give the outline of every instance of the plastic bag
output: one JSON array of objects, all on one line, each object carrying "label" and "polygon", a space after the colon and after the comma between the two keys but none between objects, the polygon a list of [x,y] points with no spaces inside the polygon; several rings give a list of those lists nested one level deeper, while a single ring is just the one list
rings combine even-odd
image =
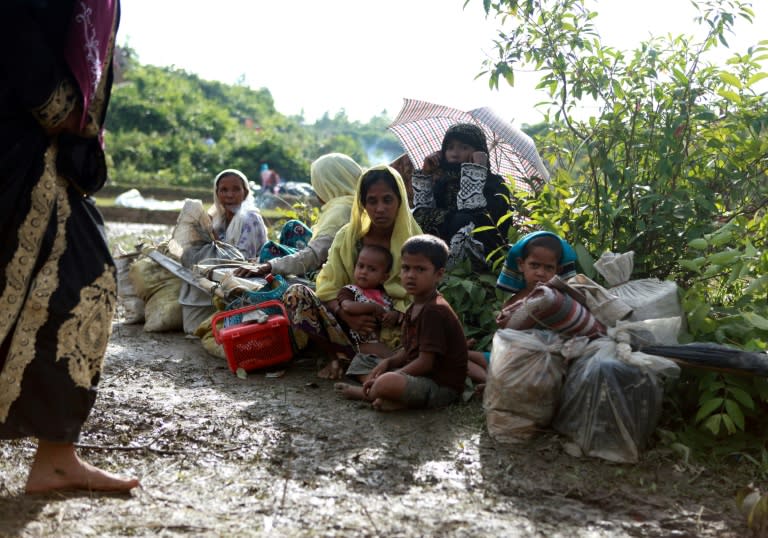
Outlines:
[{"label": "plastic bag", "polygon": [[676,283],[671,281],[663,281],[653,278],[629,280],[633,267],[634,251],[621,254],[606,252],[595,262],[594,267],[603,277],[610,286],[609,291],[633,309],[628,319],[634,321],[663,318],[679,317],[684,320],[684,314],[679,297],[678,287]]},{"label": "plastic bag", "polygon": [[183,331],[187,334],[193,334],[201,323],[212,316],[216,312],[216,308],[212,305],[212,297],[208,293],[193,286],[187,282],[182,282],[180,288],[178,301],[181,306]]},{"label": "plastic bag", "polygon": [[533,435],[536,430],[549,424],[555,412],[565,371],[564,359],[558,353],[563,343],[562,338],[554,332],[537,330],[521,331],[503,329],[495,332],[483,401],[489,434],[497,441],[511,443],[525,441]]},{"label": "plastic bag", "polygon": [[607,327],[612,327],[618,321],[627,318],[632,312],[632,308],[617,296],[602,286],[596,283],[583,274],[578,274],[568,280],[568,284],[584,294],[587,308],[597,319]]},{"label": "plastic bag", "polygon": [[583,454],[616,462],[633,463],[638,461],[640,452],[644,449],[656,427],[661,411],[663,395],[663,383],[652,368],[637,365],[649,360],[647,355],[633,353],[633,365],[620,359],[617,342],[607,337],[594,340],[588,344],[582,356],[570,365],[564,382],[560,405],[552,425],[557,432],[570,438],[579,448]]},{"label": "plastic bag", "polygon": [[145,318],[144,310],[145,304],[142,298],[138,296],[136,288],[130,278],[130,270],[131,266],[138,258],[141,253],[135,252],[136,253],[122,254],[114,257],[117,273],[118,299],[118,311],[120,312],[123,322],[127,324],[133,324],[142,323]]}]

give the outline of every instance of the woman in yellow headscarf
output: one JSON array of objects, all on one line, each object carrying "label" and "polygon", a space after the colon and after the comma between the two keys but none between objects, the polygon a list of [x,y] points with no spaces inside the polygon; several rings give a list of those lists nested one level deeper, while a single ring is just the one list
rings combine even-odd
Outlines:
[{"label": "woman in yellow headscarf", "polygon": [[[393,258],[393,266],[384,288],[393,301],[396,309],[403,312],[410,301],[401,283],[399,274],[402,244],[410,237],[421,233],[421,229],[410,214],[406,189],[400,174],[389,166],[381,165],[372,168],[363,173],[357,186],[350,222],[339,230],[331,246],[327,261],[317,277],[316,292],[305,286],[297,284],[289,287],[283,298],[289,313],[296,342],[303,349],[311,339],[329,354],[331,361],[318,375],[325,378],[338,379],[343,374],[341,361],[349,361],[357,351],[341,325],[358,332],[370,332],[376,328],[377,321],[373,315],[352,315],[341,310],[337,298],[338,291],[344,286],[352,283],[357,255],[362,245],[378,245],[390,250]],[[398,328],[391,330],[382,329],[381,340],[392,345],[396,344],[399,336]]]},{"label": "woman in yellow headscarf", "polygon": [[[245,266],[235,271],[236,276],[248,277],[263,276],[269,273],[284,275],[306,275],[319,269],[326,260],[333,238],[342,226],[349,222],[356,185],[363,169],[350,157],[341,153],[329,153],[318,158],[311,164],[310,177],[312,186],[323,205],[320,209],[318,219],[310,232],[304,224],[295,220],[289,221],[283,228],[280,243],[269,241],[262,248],[258,264]],[[285,237],[294,238],[286,242]]]}]

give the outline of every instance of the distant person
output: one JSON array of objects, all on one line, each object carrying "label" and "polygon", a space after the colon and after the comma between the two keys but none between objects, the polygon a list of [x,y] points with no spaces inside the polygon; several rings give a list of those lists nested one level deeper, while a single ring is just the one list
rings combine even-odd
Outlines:
[{"label": "distant person", "polygon": [[375,328],[370,331],[349,331],[358,352],[377,355],[383,357],[390,355],[393,350],[380,341],[380,327],[397,327],[402,321],[402,314],[393,309],[393,302],[383,285],[389,278],[393,263],[393,258],[390,250],[378,245],[365,245],[360,249],[354,270],[354,283],[342,287],[338,292],[337,299],[340,310],[350,315],[370,314],[374,316],[377,322]]},{"label": "distant person", "polygon": [[263,163],[260,168],[260,173],[263,191],[271,194],[278,195],[280,188],[280,177],[278,173],[270,168],[267,163]]},{"label": "distant person", "polygon": [[0,440],[35,436],[38,446],[24,489],[29,494],[71,489],[122,492],[140,485],[137,479],[120,477],[80,460],[74,446],[95,401],[116,304],[116,272],[104,232],[104,224],[91,196],[107,181],[106,161],[101,138],[112,82],[112,51],[119,18],[119,2],[103,0],[26,2],[0,1],[0,148],[0,180],[4,190],[0,202],[0,432]]},{"label": "distant person", "polygon": [[408,408],[434,408],[446,406],[459,400],[463,390],[468,369],[467,345],[461,322],[449,304],[439,292],[437,288],[444,274],[449,252],[446,242],[434,236],[425,234],[409,238],[402,246],[400,278],[405,289],[413,298],[413,304],[406,310],[402,328],[402,346],[399,351],[389,357],[371,362],[369,357],[358,355],[353,358],[349,370],[358,371],[358,366],[370,368],[361,387],[338,382],[333,388],[345,398],[370,401],[376,410],[390,411]]},{"label": "distant person", "polygon": [[[449,244],[450,252],[448,269],[464,258],[470,258],[476,267],[487,268],[486,257],[496,252],[501,259],[500,247],[504,247],[511,219],[499,224],[500,219],[511,211],[510,193],[502,177],[492,172],[489,167],[489,151],[484,133],[479,126],[469,123],[458,123],[448,128],[444,136],[441,149],[425,158],[421,169],[414,171],[412,175],[413,199],[413,215],[425,233],[429,233],[442,238]],[[476,232],[477,227],[485,229]]]},{"label": "distant person", "polygon": [[283,229],[281,236],[291,237],[291,241],[281,239],[280,243],[268,241],[261,250],[258,264],[244,266],[236,270],[234,275],[244,277],[262,277],[270,273],[284,275],[294,275],[310,277],[316,273],[327,259],[329,250],[335,236],[342,226],[350,221],[356,184],[363,171],[359,164],[350,157],[341,153],[330,153],[321,156],[312,162],[310,172],[311,184],[321,203],[317,221],[311,229],[310,239],[306,240],[305,246],[299,246],[296,238],[303,241],[307,234],[295,234],[295,221]]},{"label": "distant person", "polygon": [[242,253],[245,258],[256,258],[267,239],[267,229],[259,209],[255,206],[247,177],[237,169],[227,169],[220,172],[214,179],[214,204],[208,212],[212,220],[214,233],[218,239],[235,247]]}]

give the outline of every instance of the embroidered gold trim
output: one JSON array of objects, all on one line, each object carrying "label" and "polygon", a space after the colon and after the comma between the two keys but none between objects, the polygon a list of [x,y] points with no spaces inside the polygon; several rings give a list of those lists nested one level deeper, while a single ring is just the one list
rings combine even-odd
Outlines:
[{"label": "embroidered gold trim", "polygon": [[105,263],[103,273],[90,285],[81,290],[79,304],[69,312],[74,316],[60,326],[57,337],[57,360],[68,359],[68,367],[70,375],[75,384],[84,388],[92,388],[94,375],[101,370],[104,356],[111,333],[111,321],[115,311],[117,287],[114,269]]},{"label": "embroidered gold trim", "polygon": [[44,104],[36,108],[31,111],[33,115],[42,126],[49,129],[57,126],[63,122],[69,115],[75,107],[79,94],[72,82],[65,77],[54,90]]},{"label": "embroidered gold trim", "polygon": [[24,298],[29,287],[34,265],[38,257],[43,235],[50,219],[56,195],[55,166],[57,150],[56,146],[50,146],[44,156],[44,167],[42,175],[32,190],[30,209],[18,231],[18,247],[6,269],[6,284],[0,295],[0,341],[4,341],[24,304]]},{"label": "embroidered gold trim", "polygon": [[[46,150],[43,174],[32,192],[32,206],[19,231],[19,247],[8,267],[6,288],[0,298],[0,310],[3,314],[0,324],[0,335],[5,339],[14,320],[18,318],[18,323],[14,332],[4,367],[0,375],[0,422],[5,422],[11,404],[19,397],[24,370],[34,358],[37,333],[48,318],[48,309],[51,296],[59,284],[57,268],[61,257],[66,248],[65,225],[70,213],[67,197],[67,184],[65,180],[55,177],[55,163],[57,148],[55,144]],[[32,270],[39,253],[39,247],[54,205],[54,196],[57,203],[57,231],[50,255],[30,284]]]}]

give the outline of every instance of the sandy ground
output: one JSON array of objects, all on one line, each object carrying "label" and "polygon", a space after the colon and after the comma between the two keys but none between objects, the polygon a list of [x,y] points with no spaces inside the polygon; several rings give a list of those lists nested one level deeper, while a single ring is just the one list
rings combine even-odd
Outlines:
[{"label": "sandy ground", "polygon": [[563,449],[564,440],[546,431],[527,444],[499,445],[487,435],[481,402],[476,398],[445,410],[379,414],[363,403],[338,399],[330,382],[316,378],[316,358],[310,355],[296,357],[280,378],[254,372],[243,380],[230,372],[223,360],[207,355],[198,341],[177,333],[146,333],[141,325],[128,325],[115,321],[97,403],[82,433],[80,454],[102,467],[141,477],[142,487],[125,496],[98,495],[86,492],[33,496],[22,495],[25,474],[35,448],[30,440],[0,442],[0,536],[356,536],[418,537],[423,536],[640,537],[739,537],[748,534],[734,501],[736,489],[747,482],[748,469],[738,465],[714,468],[688,463],[663,448],[652,449],[634,466],[570,457]]}]

